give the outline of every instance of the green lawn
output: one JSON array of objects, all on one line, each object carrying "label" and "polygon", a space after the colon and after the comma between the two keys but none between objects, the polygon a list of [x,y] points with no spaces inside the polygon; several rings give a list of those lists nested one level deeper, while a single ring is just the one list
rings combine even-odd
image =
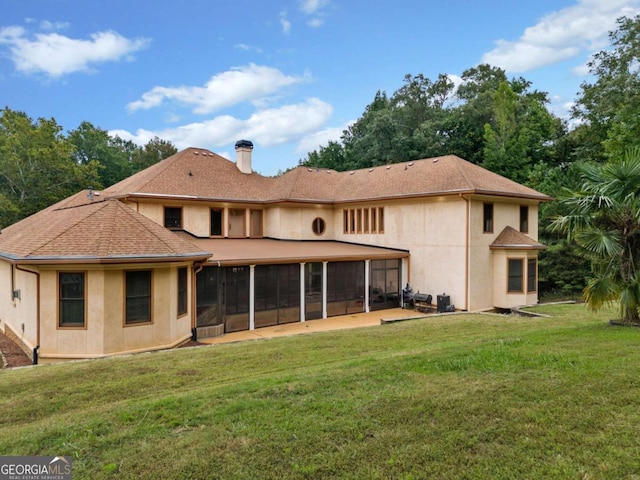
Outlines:
[{"label": "green lawn", "polygon": [[73,455],[75,479],[201,478],[246,479],[272,478],[437,479],[611,479],[640,478],[640,328],[608,326],[614,310],[594,314],[582,305],[556,305],[536,308],[551,317],[539,318],[466,314],[434,317],[389,325],[107,359],[0,372],[0,455]]}]

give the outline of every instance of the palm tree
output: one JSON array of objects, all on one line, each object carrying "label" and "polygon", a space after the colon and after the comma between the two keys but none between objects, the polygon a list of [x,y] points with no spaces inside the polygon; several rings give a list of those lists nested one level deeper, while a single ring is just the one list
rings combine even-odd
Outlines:
[{"label": "palm tree", "polygon": [[557,218],[552,227],[568,234],[591,261],[592,276],[588,281],[584,291],[585,300],[595,311],[604,305],[618,300],[620,307],[620,318],[626,324],[640,324],[640,274],[638,262],[640,258],[640,148],[634,147],[618,158],[611,158],[607,163],[599,165],[580,165],[582,185],[578,191],[574,191],[561,201],[568,209],[568,214]]}]

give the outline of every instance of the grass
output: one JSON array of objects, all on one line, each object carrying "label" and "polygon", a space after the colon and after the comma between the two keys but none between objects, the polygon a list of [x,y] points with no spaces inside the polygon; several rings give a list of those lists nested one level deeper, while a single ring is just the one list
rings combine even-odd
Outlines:
[{"label": "grass", "polygon": [[185,478],[253,479],[257,478],[450,479],[607,479],[640,478],[640,410],[637,405],[640,388],[640,329],[607,325],[615,311],[592,313],[583,305],[558,305],[536,308],[550,318],[530,318],[485,314],[444,316],[383,326],[215,346],[0,372],[0,455],[72,455],[74,479]]}]

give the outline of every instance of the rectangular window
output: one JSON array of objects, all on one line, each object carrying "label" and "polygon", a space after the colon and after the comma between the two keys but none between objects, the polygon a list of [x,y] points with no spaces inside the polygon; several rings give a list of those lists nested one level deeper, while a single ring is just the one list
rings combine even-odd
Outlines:
[{"label": "rectangular window", "polygon": [[374,233],[378,233],[377,209],[372,207],[371,212],[371,233],[376,234]]},{"label": "rectangular window", "polygon": [[164,207],[164,224],[165,228],[178,229],[182,228],[182,207]]},{"label": "rectangular window", "polygon": [[484,203],[483,208],[483,233],[493,233],[493,203]]},{"label": "rectangular window", "polygon": [[85,327],[85,273],[79,272],[59,272],[58,276],[59,286],[59,327]]},{"label": "rectangular window", "polygon": [[528,206],[520,206],[520,232],[524,233],[528,233],[528,222],[529,210]]},{"label": "rectangular window", "polygon": [[528,259],[527,264],[527,292],[537,292],[537,259],[533,259]]},{"label": "rectangular window", "polygon": [[384,207],[370,207],[372,208],[343,209],[343,230],[345,234],[366,233],[376,234],[377,233],[384,233]]},{"label": "rectangular window", "polygon": [[141,270],[139,271],[129,271],[125,272],[125,324],[132,324],[147,323],[152,321],[151,302],[152,278],[152,274],[151,270]]},{"label": "rectangular window", "polygon": [[188,276],[188,271],[187,267],[182,267],[178,269],[178,297],[177,302],[178,308],[177,312],[178,316],[186,314],[188,309],[188,290],[187,286]]},{"label": "rectangular window", "polygon": [[508,259],[508,292],[523,292],[523,259]]},{"label": "rectangular window", "polygon": [[223,209],[211,209],[210,214],[210,236],[222,236],[223,213]]}]

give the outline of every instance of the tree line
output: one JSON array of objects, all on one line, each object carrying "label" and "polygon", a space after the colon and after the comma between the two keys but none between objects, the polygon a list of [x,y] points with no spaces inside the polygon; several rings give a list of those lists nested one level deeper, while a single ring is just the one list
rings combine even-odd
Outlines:
[{"label": "tree line", "polygon": [[0,227],[7,226],[81,190],[90,187],[97,189],[105,188],[177,152],[176,148],[169,142],[156,137],[143,146],[122,139],[85,121],[76,129],[64,134],[63,129],[53,118],[32,120],[26,113],[12,110],[6,107],[0,113]]}]

